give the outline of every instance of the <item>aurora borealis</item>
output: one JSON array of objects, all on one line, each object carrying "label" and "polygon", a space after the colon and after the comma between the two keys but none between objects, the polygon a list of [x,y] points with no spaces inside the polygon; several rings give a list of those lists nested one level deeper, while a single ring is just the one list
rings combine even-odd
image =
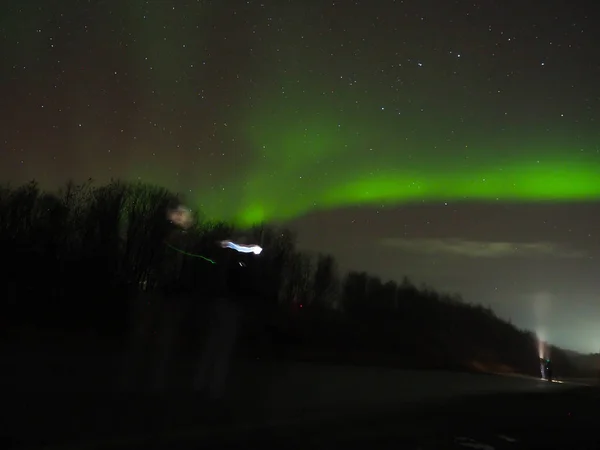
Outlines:
[{"label": "aurora borealis", "polygon": [[[459,290],[471,301],[488,304],[523,327],[536,327],[527,298],[555,298],[556,306],[549,311],[558,343],[586,349],[600,347],[600,332],[590,331],[583,341],[573,336],[574,319],[564,323],[564,311],[573,312],[564,296],[579,304],[597,305],[596,258],[600,245],[595,235],[600,195],[600,166],[598,28],[591,16],[592,3],[492,1],[393,0],[305,2],[297,1],[28,1],[12,1],[0,20],[5,56],[2,68],[2,179],[16,183],[35,178],[53,188],[69,179],[137,179],[162,185],[183,193],[189,206],[212,218],[234,220],[243,225],[261,221],[287,222],[298,229],[300,241],[308,248],[334,252],[345,268],[363,268],[396,279],[405,274],[443,289]],[[545,260],[532,262],[525,252],[542,247],[574,247],[586,256],[564,260],[547,250]],[[460,242],[468,247],[525,249],[488,260],[488,252],[448,252]],[[600,319],[600,306],[586,308],[580,320]],[[437,257],[434,250],[441,240],[451,241]],[[570,274],[566,281],[556,274]]]}]

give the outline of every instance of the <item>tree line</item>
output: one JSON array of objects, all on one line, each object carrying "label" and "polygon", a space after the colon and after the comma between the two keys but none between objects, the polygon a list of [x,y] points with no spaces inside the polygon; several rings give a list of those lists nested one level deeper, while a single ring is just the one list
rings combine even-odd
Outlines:
[{"label": "tree line", "polygon": [[[183,201],[178,195],[158,186],[117,181],[97,187],[91,180],[80,184],[70,182],[54,193],[43,191],[36,182],[0,188],[0,241],[4,268],[1,274],[4,329],[60,330],[77,335],[89,333],[115,340],[127,335],[149,308],[147,298],[161,298],[152,305],[155,315],[170,318],[169,313],[194,310],[213,294],[215,280],[210,261],[217,241],[242,236],[265,249],[252,269],[257,295],[264,300],[260,316],[271,318],[264,328],[279,349],[278,356],[357,364],[382,364],[400,367],[511,371],[539,375],[538,344],[534,333],[520,329],[500,318],[489,308],[464,302],[459,295],[442,293],[427,287],[418,287],[406,278],[400,282],[387,281],[363,272],[340,273],[334,258],[326,253],[311,257],[296,248],[294,234],[287,229],[261,224],[247,230],[240,230],[227,223],[204,220],[196,211],[194,225],[183,232],[167,220],[166,211]],[[566,351],[553,346],[551,350],[557,375],[568,376],[582,375],[580,369]],[[248,331],[248,347],[261,339],[251,339]]]}]

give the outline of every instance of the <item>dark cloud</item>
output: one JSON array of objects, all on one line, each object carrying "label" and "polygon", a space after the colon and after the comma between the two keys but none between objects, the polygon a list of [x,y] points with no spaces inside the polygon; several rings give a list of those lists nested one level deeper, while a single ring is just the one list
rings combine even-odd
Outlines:
[{"label": "dark cloud", "polygon": [[495,258],[518,257],[524,258],[535,257],[576,258],[583,258],[587,256],[586,252],[549,242],[539,242],[525,243],[521,242],[479,241],[455,238],[443,239],[418,239],[396,238],[384,238],[379,243],[384,246],[396,248],[410,252],[439,255],[448,254],[473,258]]}]

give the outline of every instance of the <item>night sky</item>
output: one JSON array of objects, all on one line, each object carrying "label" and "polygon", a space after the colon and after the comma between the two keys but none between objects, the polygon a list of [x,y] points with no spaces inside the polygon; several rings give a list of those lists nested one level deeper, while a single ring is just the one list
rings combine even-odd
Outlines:
[{"label": "night sky", "polygon": [[488,305],[518,326],[537,330],[555,344],[583,351],[600,350],[600,232],[597,225],[600,218],[600,21],[593,17],[595,2],[544,0],[404,0],[334,1],[268,0],[256,1],[126,0],[7,0],[0,19],[3,58],[1,62],[0,179],[17,183],[35,178],[51,189],[71,178],[81,181],[90,177],[102,183],[114,178],[158,183],[185,194],[189,207],[201,209],[208,217],[233,220],[242,225],[263,220],[285,222],[297,230],[302,248],[336,254],[343,269],[362,269],[399,281],[404,275],[442,290],[461,292],[467,301]]}]

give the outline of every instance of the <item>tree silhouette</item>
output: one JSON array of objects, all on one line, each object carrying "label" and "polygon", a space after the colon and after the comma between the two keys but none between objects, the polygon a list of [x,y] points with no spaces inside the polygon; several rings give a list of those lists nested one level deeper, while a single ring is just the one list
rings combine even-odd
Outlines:
[{"label": "tree silhouette", "polygon": [[337,268],[335,260],[331,255],[322,254],[318,254],[316,264],[313,280],[313,300],[314,306],[325,309],[329,308],[336,309],[338,306],[338,299],[340,292],[339,282],[337,274]]},{"label": "tree silhouette", "polygon": [[[35,181],[16,187],[0,186],[0,241],[5,265],[1,273],[3,320],[6,329],[60,330],[80,337],[89,332],[125,342],[131,350],[152,337],[163,345],[156,352],[167,356],[172,346],[193,342],[202,333],[201,306],[218,293],[220,284],[232,282],[223,276],[225,263],[218,241],[231,238],[259,243],[265,250],[250,268],[253,298],[249,303],[253,311],[245,329],[245,352],[261,340],[251,338],[250,334],[267,336],[280,347],[274,354],[343,362],[397,365],[407,367],[439,367],[464,369],[517,371],[539,376],[536,337],[497,316],[489,307],[465,303],[457,294],[440,293],[427,286],[417,287],[411,280],[385,281],[364,272],[338,273],[336,261],[331,255],[319,254],[314,258],[297,250],[293,232],[264,224],[243,230],[226,223],[203,220],[202,211],[194,211],[195,224],[184,231],[167,221],[167,210],[180,204],[180,196],[160,187],[139,183],[112,182],[96,187],[92,180],[79,184],[68,182],[56,194],[44,192]],[[600,372],[598,356],[586,356],[551,347],[557,376]]]},{"label": "tree silhouette", "polygon": [[367,306],[367,289],[369,277],[367,273],[351,271],[345,276],[342,287],[343,308],[349,315],[354,316],[362,314]]}]

